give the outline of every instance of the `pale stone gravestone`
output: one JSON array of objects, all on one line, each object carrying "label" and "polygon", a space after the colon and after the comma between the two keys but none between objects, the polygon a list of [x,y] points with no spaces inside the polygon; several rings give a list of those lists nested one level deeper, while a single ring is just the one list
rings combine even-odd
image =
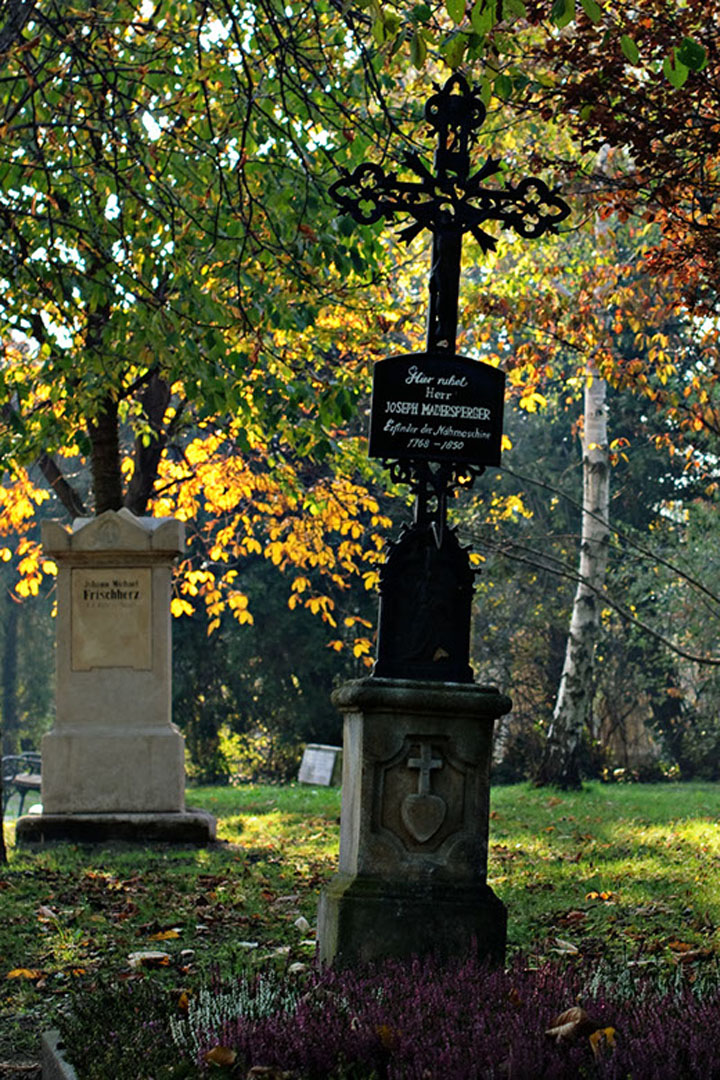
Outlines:
[{"label": "pale stone gravestone", "polygon": [[306,784],[320,786],[335,786],[340,783],[342,772],[342,748],[330,745],[316,744],[308,744],[305,748],[298,776],[298,782]]},{"label": "pale stone gravestone", "polygon": [[128,839],[204,843],[214,838],[215,821],[208,813],[185,809],[184,739],[171,720],[171,631],[170,598],[172,564],[184,548],[184,526],[174,519],[138,518],[124,509],[106,512],[94,519],[76,519],[71,530],[56,522],[43,522],[43,551],[58,564],[57,598],[56,715],[54,727],[42,740],[42,814],[21,818],[16,829],[19,841]]},{"label": "pale stone gravestone", "polygon": [[493,722],[511,709],[511,700],[494,688],[475,684],[470,655],[474,569],[447,517],[448,498],[500,461],[504,375],[492,366],[455,353],[463,233],[470,232],[484,251],[496,247],[486,225],[497,221],[527,239],[555,231],[570,208],[537,177],[502,187],[484,183],[500,171],[500,162],[491,157],[473,174],[470,149],[487,112],[479,94],[457,72],[425,102],[425,120],[437,137],[432,171],[416,152],[404,155],[404,176],[367,161],[335,182],[329,192],[360,224],[405,217],[400,237],[408,242],[425,228],[433,234],[426,352],[378,360],[374,367],[369,454],[382,460],[396,482],[409,483],[416,496],[414,520],[391,546],[381,572],[377,659],[371,677],[342,686],[332,698],[344,715],[344,763],[339,870],[322,895],[318,918],[319,955],[324,963],[347,964],[422,953],[477,955],[501,962],[506,945],[506,909],[486,882]]}]

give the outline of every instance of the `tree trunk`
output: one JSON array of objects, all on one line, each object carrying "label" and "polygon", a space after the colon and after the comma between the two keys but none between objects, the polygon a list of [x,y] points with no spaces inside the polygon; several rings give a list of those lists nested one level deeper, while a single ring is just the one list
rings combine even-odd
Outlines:
[{"label": "tree trunk", "polygon": [[1,702],[2,734],[0,741],[2,748],[2,754],[16,754],[19,725],[18,692],[18,604],[5,592],[3,619],[4,634],[3,638],[1,675],[2,679]]},{"label": "tree trunk", "polygon": [[125,504],[134,514],[141,516],[146,513],[148,503],[152,495],[158,472],[159,463],[167,443],[167,434],[164,427],[165,414],[171,398],[169,383],[155,372],[144,390],[141,399],[143,413],[151,432],[149,441],[141,436],[135,439],[134,469],[125,498]]},{"label": "tree trunk", "polygon": [[117,403],[109,394],[104,400],[96,418],[89,423],[88,429],[91,442],[91,462],[96,516],[108,510],[119,510],[123,505],[121,458],[119,442],[119,420]]},{"label": "tree trunk", "polygon": [[600,378],[593,364],[589,362],[586,375],[583,447],[583,505],[579,573],[580,580],[575,595],[563,669],[553,716],[536,779],[537,785],[552,785],[567,789],[578,789],[581,784],[579,753],[585,724],[592,699],[594,651],[600,623],[601,595],[605,579],[609,534],[609,464],[605,381]]},{"label": "tree trunk", "polygon": [[[4,630],[1,677],[2,681],[0,723],[0,754],[15,752],[16,746],[13,740],[17,738],[18,724],[18,708],[17,701],[18,677],[17,654],[18,618],[17,606],[7,592],[3,600],[5,609],[3,622]],[[4,838],[4,816],[2,806],[2,770],[0,770],[0,864],[7,864],[7,854]]]}]

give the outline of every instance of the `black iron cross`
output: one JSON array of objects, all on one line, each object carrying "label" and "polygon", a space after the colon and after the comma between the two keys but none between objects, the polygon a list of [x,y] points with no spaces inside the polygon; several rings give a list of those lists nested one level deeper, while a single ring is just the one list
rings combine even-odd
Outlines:
[{"label": "black iron cross", "polygon": [[405,154],[404,163],[419,179],[399,180],[394,172],[386,174],[378,164],[364,163],[332,185],[329,192],[336,202],[360,224],[369,224],[401,214],[414,219],[398,234],[407,243],[425,228],[433,233],[433,241],[427,333],[427,349],[455,353],[462,240],[463,234],[470,231],[485,252],[496,249],[496,240],[483,227],[489,222],[498,222],[525,238],[537,238],[547,233],[556,233],[558,224],[570,214],[570,207],[540,179],[532,177],[502,188],[486,187],[484,182],[500,170],[501,160],[489,157],[479,171],[470,175],[470,147],[486,116],[486,107],[462,75],[455,74],[426,102],[425,117],[438,138],[434,158],[435,176],[415,153]]}]

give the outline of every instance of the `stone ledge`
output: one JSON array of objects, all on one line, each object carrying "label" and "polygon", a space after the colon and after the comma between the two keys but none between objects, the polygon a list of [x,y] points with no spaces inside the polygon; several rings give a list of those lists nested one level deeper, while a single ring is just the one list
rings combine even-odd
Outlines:
[{"label": "stone ledge", "polygon": [[333,692],[332,697],[333,704],[341,711],[361,710],[366,713],[403,713],[460,716],[494,720],[510,711],[512,704],[511,699],[493,687],[474,684],[370,677],[364,679],[348,681]]},{"label": "stone ledge", "polygon": [[42,1080],[78,1080],[77,1074],[74,1068],[65,1058],[62,1052],[62,1047],[59,1031],[52,1030],[41,1034],[41,1048]]},{"label": "stone ledge", "polygon": [[161,813],[147,813],[39,814],[25,815],[16,822],[16,843],[26,845],[41,845],[57,842],[96,844],[122,842],[134,844],[155,843],[181,844],[203,846],[215,841],[216,833],[216,819],[207,811],[188,809],[184,811]]}]

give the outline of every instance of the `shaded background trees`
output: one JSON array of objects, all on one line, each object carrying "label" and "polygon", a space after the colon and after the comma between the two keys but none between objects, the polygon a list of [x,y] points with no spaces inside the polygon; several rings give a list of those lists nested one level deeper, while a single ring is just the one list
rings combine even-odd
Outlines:
[{"label": "shaded background trees", "polygon": [[[513,691],[515,727],[503,733],[508,772],[538,756],[557,691],[576,581],[581,492],[582,374],[591,358],[611,389],[611,555],[588,705],[582,768],[603,767],[597,747],[641,711],[686,771],[708,761],[714,728],[693,718],[712,715],[716,692],[712,672],[715,571],[705,538],[715,513],[717,412],[716,235],[715,30],[706,5],[688,3],[675,19],[652,0],[617,11],[583,3],[313,3],[117,5],[109,13],[82,2],[72,7],[51,2],[7,5],[0,33],[0,342],[0,446],[5,472],[0,513],[4,566],[11,593],[40,598],[53,586],[32,522],[51,489],[68,515],[119,506],[186,519],[191,545],[176,580],[178,710],[198,767],[210,776],[225,770],[220,732],[243,735],[274,717],[287,740],[333,730],[325,696],[331,682],[369,660],[374,617],[367,609],[384,535],[404,514],[404,499],[382,499],[363,442],[372,360],[414,347],[421,334],[426,252],[338,218],[324,191],[339,168],[394,155],[399,166],[430,82],[459,67],[478,81],[490,112],[485,145],[505,158],[510,173],[542,170],[575,201],[577,235],[524,256],[507,244],[494,262],[467,251],[460,348],[507,368],[509,379],[507,469],[484,477],[473,502],[455,516],[484,556],[478,608],[477,667]],[[705,593],[638,548],[637,544],[705,580]],[[588,237],[583,223],[599,210],[611,223]],[[653,632],[685,652],[678,662]],[[193,700],[190,671],[200,680]]]}]

